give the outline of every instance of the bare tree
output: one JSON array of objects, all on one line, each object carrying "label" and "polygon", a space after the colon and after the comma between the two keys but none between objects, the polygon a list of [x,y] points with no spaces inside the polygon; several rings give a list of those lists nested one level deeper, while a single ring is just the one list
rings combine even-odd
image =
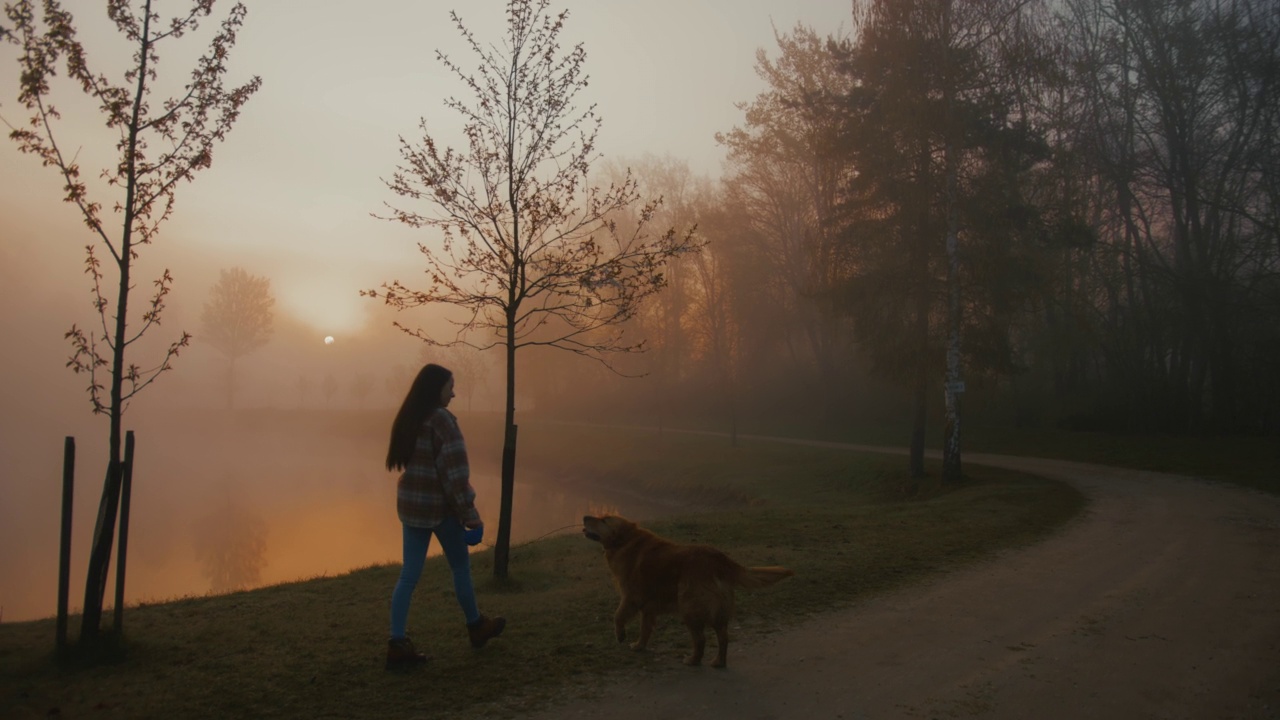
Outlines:
[{"label": "bare tree", "polygon": [[1048,235],[1055,249],[1055,264],[1043,288],[1044,322],[1027,341],[1027,363],[1041,370],[1044,397],[1059,406],[1060,419],[1079,429],[1207,433],[1274,429],[1277,388],[1271,360],[1280,341],[1276,279],[1280,270],[1275,184],[1280,175],[1277,123],[1280,119],[1280,18],[1273,0],[1184,0],[1162,3],[1121,0],[1070,0],[1057,4],[1046,45],[1054,49],[1053,73],[1045,81],[1039,105],[1051,128],[1055,166],[1038,189],[1058,210],[1059,223]]},{"label": "bare tree", "polygon": [[[667,284],[663,291],[645,304],[632,322],[649,342],[644,365],[646,371],[654,373],[658,391],[652,394],[654,416],[661,434],[667,412],[671,411],[670,390],[691,372],[684,362],[689,353],[689,340],[683,321],[691,301],[692,256],[674,258],[668,265],[666,273]],[[694,201],[707,181],[694,175],[685,161],[667,157],[644,156],[633,162],[629,168],[613,161],[606,164],[611,177],[624,178],[629,170],[633,172],[643,194],[663,197],[663,204],[652,220],[660,226],[676,228],[678,232],[688,232],[696,226]]]},{"label": "bare tree", "polygon": [[223,593],[246,589],[259,585],[262,571],[267,564],[267,551],[268,525],[262,515],[228,495],[227,502],[196,519],[193,540],[196,561],[200,564],[202,573],[210,582],[210,592]]},{"label": "bare tree", "polygon": [[488,377],[491,370],[487,355],[481,351],[462,344],[442,350],[428,346],[423,348],[421,359],[423,363],[438,362],[449,368],[460,379],[456,387],[458,392],[466,398],[468,412],[473,409],[474,396],[479,387],[488,385]]},{"label": "bare tree", "polygon": [[363,407],[366,401],[370,396],[376,384],[373,375],[366,373],[359,373],[351,380],[350,389],[350,394],[355,401],[357,407]]},{"label": "bare tree", "polygon": [[402,400],[412,383],[417,368],[401,363],[396,363],[388,372],[384,380],[384,388],[393,401],[398,402]]},{"label": "bare tree", "polygon": [[325,399],[327,409],[331,402],[333,397],[337,392],[339,388],[339,383],[337,379],[332,373],[327,373],[324,378],[321,389]]},{"label": "bare tree", "polygon": [[311,392],[313,387],[313,382],[309,375],[300,374],[296,382],[296,387],[299,394],[298,408],[304,407]]},{"label": "bare tree", "polygon": [[[634,314],[639,302],[664,287],[666,262],[694,247],[692,239],[669,231],[652,238],[646,231],[659,200],[643,204],[639,224],[622,233],[611,217],[642,201],[631,176],[605,187],[593,186],[587,175],[598,157],[594,141],[601,122],[593,106],[578,108],[578,94],[588,85],[582,44],[565,53],[557,42],[569,12],[549,13],[549,0],[510,0],[507,5],[507,39],[501,48],[479,42],[454,12],[451,18],[479,61],[474,74],[437,51],[439,61],[462,81],[473,96],[473,103],[451,98],[444,104],[462,116],[469,145],[463,152],[438,147],[423,119],[421,142],[400,141],[403,163],[386,185],[410,205],[391,208],[390,220],[443,233],[442,245],[421,243],[429,288],[419,291],[397,281],[361,293],[403,310],[441,302],[467,311],[455,337],[444,341],[397,323],[397,327],[431,344],[465,343],[483,349],[502,345],[506,351],[506,399],[500,519],[495,548],[494,576],[507,577],[516,440],[515,409],[516,351],[522,347],[547,346],[606,361],[607,353],[637,351],[643,344],[625,340],[618,326]],[[425,203],[431,210],[411,209]]]},{"label": "bare tree", "polygon": [[211,291],[210,298],[203,308],[201,319],[204,332],[210,344],[228,359],[227,386],[227,407],[234,407],[235,375],[236,361],[267,344],[274,330],[274,309],[275,299],[271,292],[269,278],[251,275],[238,266],[220,272],[220,279]]},{"label": "bare tree", "polygon": [[705,202],[700,217],[699,228],[713,238],[706,250],[693,257],[694,275],[690,284],[690,317],[691,333],[708,371],[707,376],[722,397],[731,446],[738,446],[738,388],[740,384],[742,345],[741,321],[734,308],[739,304],[735,296],[744,291],[734,270],[734,239],[744,234],[743,226],[749,221],[725,211],[726,205]]},{"label": "bare tree", "polygon": [[[1127,270],[1141,274],[1143,283],[1134,294],[1144,325],[1130,328],[1107,320],[1127,338],[1111,352],[1119,392],[1142,396],[1135,404],[1166,429],[1238,431],[1269,411],[1259,407],[1260,392],[1274,372],[1253,373],[1252,346],[1260,338],[1276,338],[1275,279],[1277,273],[1275,208],[1266,203],[1267,185],[1275,182],[1276,119],[1280,117],[1280,28],[1275,3],[1267,0],[1187,0],[1175,3],[1140,3],[1096,0],[1070,3],[1078,22],[1092,22],[1116,41],[1085,58],[1094,76],[1081,78],[1101,88],[1092,117],[1116,116],[1122,125],[1106,129],[1114,138],[1095,143],[1098,165],[1123,193],[1126,217],[1124,258]],[[1099,32],[1084,25],[1077,32]]]},{"label": "bare tree", "polygon": [[[223,86],[228,57],[247,12],[243,4],[235,4],[212,38],[207,53],[199,58],[182,93],[157,103],[149,98],[158,78],[159,47],[197,30],[213,11],[214,0],[193,0],[185,13],[163,21],[147,0],[136,13],[128,0],[106,2],[107,16],[135,53],[119,84],[90,70],[85,49],[77,36],[73,15],[54,0],[45,0],[39,18],[32,0],[18,0],[4,5],[12,36],[21,48],[19,100],[29,113],[29,121],[9,133],[22,152],[36,156],[44,166],[53,168],[64,178],[64,200],[77,208],[93,239],[87,246],[85,272],[90,276],[100,329],[87,331],[74,324],[66,334],[74,350],[67,366],[89,375],[89,396],[94,412],[110,416],[109,459],[88,567],[81,637],[84,647],[97,641],[122,479],[122,416],[129,400],[166,370],[191,337],[184,332],[149,370],[129,360],[126,350],[160,320],[173,281],[167,269],[153,282],[154,294],[130,327],[130,292],[137,282],[130,274],[141,247],[150,244],[173,211],[177,186],[211,164],[214,146],[225,138],[244,104],[261,85],[258,77],[230,91]],[[119,157],[99,174],[105,185],[92,192],[81,174],[77,151],[69,155],[55,130],[60,114],[52,101],[53,81],[61,71],[100,108]],[[104,244],[113,262],[104,266],[97,244]],[[114,298],[105,271],[112,266],[116,275]],[[99,380],[104,368],[110,372],[106,387]],[[104,201],[117,219],[103,216]]]},{"label": "bare tree", "polygon": [[832,309],[831,292],[849,273],[834,221],[840,189],[851,169],[847,158],[839,154],[840,115],[827,99],[844,94],[850,82],[830,48],[834,38],[823,38],[810,28],[798,26],[789,34],[776,34],[778,57],[771,61],[763,49],[757,51],[756,72],[768,87],[749,103],[740,103],[744,124],[716,137],[729,153],[727,183],[732,200],[747,211],[754,240],[775,269],[767,291],[789,315],[785,331],[797,365],[807,371],[799,377],[813,377],[812,390],[823,399],[825,415],[832,417],[838,412],[836,389],[851,348],[848,324]]}]

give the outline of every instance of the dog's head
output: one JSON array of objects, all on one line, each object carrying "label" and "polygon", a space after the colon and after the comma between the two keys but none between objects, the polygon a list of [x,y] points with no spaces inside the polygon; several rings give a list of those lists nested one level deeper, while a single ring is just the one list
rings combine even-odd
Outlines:
[{"label": "dog's head", "polygon": [[614,515],[606,515],[599,517],[587,515],[583,517],[583,535],[589,539],[600,543],[607,548],[621,545],[635,532],[636,524],[622,517]]}]

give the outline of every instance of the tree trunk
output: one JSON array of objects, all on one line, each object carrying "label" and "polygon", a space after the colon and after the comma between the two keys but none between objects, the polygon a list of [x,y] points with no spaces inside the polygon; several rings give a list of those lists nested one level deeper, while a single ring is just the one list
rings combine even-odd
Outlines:
[{"label": "tree trunk", "polygon": [[122,238],[117,261],[120,273],[115,320],[110,401],[109,459],[88,567],[80,639],[81,648],[91,649],[98,644],[102,611],[122,483],[121,434],[123,407],[123,381],[126,368],[124,354],[127,343],[127,314],[131,263],[133,254],[131,238],[132,224],[136,216],[135,208],[137,147],[143,99],[149,74],[148,64],[150,39],[151,1],[144,4],[136,88],[125,155],[127,166]]},{"label": "tree trunk", "polygon": [[122,463],[113,457],[109,462],[95,528],[87,572],[82,620],[79,642],[83,649],[90,650],[96,646],[100,635],[100,625],[114,537],[121,483]]},{"label": "tree trunk", "polygon": [[725,377],[724,392],[726,401],[729,429],[730,447],[738,447],[738,426],[737,407],[735,393],[735,385],[732,372],[725,370]]},{"label": "tree trunk", "polygon": [[69,597],[72,525],[75,465],[75,437],[67,436],[64,443],[64,454],[59,555],[59,578],[56,613],[55,644],[58,660],[65,659],[67,650],[68,600]]},{"label": "tree trunk", "polygon": [[[100,625],[112,551],[122,482],[121,437],[123,407],[124,351],[126,343],[126,323],[130,274],[131,246],[126,237],[119,262],[120,280],[115,322],[109,416],[109,460],[88,564],[80,639],[81,648],[90,649],[96,646],[100,635]],[[126,211],[126,223],[132,222],[132,214]]]},{"label": "tree trunk", "polygon": [[909,449],[909,474],[911,479],[916,480],[925,477],[924,458],[925,433],[927,402],[927,381],[925,368],[922,363],[917,372],[915,395],[915,409]]},{"label": "tree trunk", "polygon": [[[126,343],[126,319],[130,272],[131,245],[126,240],[122,248],[120,266],[120,283],[114,334],[113,368],[110,393],[109,460],[88,564],[80,640],[81,648],[89,649],[96,646],[100,633],[100,624],[114,538],[122,483],[121,436],[123,405],[124,350]],[[126,212],[126,222],[131,222],[132,217]]]},{"label": "tree trunk", "polygon": [[98,645],[102,612],[115,532],[122,482],[121,440],[122,412],[123,354],[125,334],[125,314],[127,309],[128,263],[127,259],[121,263],[121,286],[117,312],[115,354],[111,392],[109,447],[109,460],[88,564],[81,629],[79,642],[82,649],[91,650]]},{"label": "tree trunk", "polygon": [[959,276],[957,212],[956,203],[958,163],[956,146],[951,137],[953,133],[953,102],[954,90],[950,79],[951,3],[947,0],[944,4],[944,51],[943,68],[946,98],[944,131],[948,136],[945,145],[946,234],[945,245],[947,259],[948,321],[948,332],[946,352],[946,380],[944,384],[945,428],[943,456],[942,483],[952,485],[959,484],[962,480],[959,406],[957,394],[961,390],[960,351],[960,325],[961,313]]},{"label": "tree trunk", "polygon": [[506,395],[503,449],[501,475],[501,492],[499,526],[494,549],[494,577],[504,581],[508,576],[515,468],[516,436],[517,429],[514,421],[515,403],[515,379],[516,357],[515,316],[508,313],[506,355]]},{"label": "tree trunk", "polygon": [[[952,209],[946,240],[948,260],[948,284],[949,296],[948,319],[948,343],[946,353],[945,414],[945,430],[942,479],[943,484],[957,485],[962,481],[960,408],[958,395],[962,390],[960,364],[960,319],[961,311],[958,273],[957,240],[954,213]],[[948,185],[954,184],[954,176],[948,179]]]},{"label": "tree trunk", "polygon": [[[909,450],[909,476],[913,481],[924,478],[926,474],[924,461],[927,414],[929,327],[928,317],[929,301],[925,285],[918,289],[917,306],[917,323],[916,334],[919,350],[915,366],[914,410],[913,425]],[[927,270],[927,261],[922,269]]]},{"label": "tree trunk", "polygon": [[131,498],[132,475],[135,451],[135,436],[133,431],[127,431],[125,437],[124,461],[122,469],[121,495],[119,509],[119,524],[116,583],[115,590],[114,617],[112,630],[118,638],[123,635],[123,613],[125,602],[124,596],[126,583],[128,538]]},{"label": "tree trunk", "polygon": [[234,409],[235,383],[235,363],[236,361],[234,357],[229,357],[228,361],[227,382],[227,410]]},{"label": "tree trunk", "polygon": [[[1218,433],[1235,433],[1246,429],[1236,382],[1237,365],[1234,361],[1236,354],[1228,319],[1225,312],[1220,311],[1215,313],[1215,328],[1212,357],[1213,361],[1210,380],[1210,393],[1212,406],[1213,430]],[[1222,305],[1219,298],[1215,298],[1215,307],[1219,309]]]}]

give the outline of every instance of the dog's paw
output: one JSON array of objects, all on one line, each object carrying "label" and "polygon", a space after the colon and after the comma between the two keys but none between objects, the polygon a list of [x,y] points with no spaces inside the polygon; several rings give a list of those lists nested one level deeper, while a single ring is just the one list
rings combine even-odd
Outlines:
[{"label": "dog's paw", "polygon": [[634,651],[644,651],[646,648],[646,644],[637,641],[630,644],[630,648]]}]

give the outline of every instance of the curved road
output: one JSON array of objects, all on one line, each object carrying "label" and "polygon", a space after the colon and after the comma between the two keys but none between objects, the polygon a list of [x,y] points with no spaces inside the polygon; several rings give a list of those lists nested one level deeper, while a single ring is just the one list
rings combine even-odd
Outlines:
[{"label": "curved road", "polygon": [[[671,653],[672,669],[597,689],[586,698],[569,699],[537,717],[565,719],[772,718],[1009,718],[1013,719],[1140,718],[1280,718],[1280,497],[1172,476],[1067,462],[966,453],[965,462],[1014,469],[1069,482],[1092,498],[1085,514],[1050,539],[811,620],[798,627],[763,636],[738,636],[727,671],[682,667]],[[851,449],[885,451],[881,448],[840,445]]]}]

